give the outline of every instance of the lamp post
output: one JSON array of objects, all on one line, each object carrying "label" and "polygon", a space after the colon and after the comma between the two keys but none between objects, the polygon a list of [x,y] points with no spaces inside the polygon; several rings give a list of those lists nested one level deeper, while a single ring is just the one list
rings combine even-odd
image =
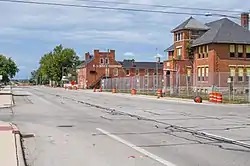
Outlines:
[{"label": "lamp post", "polygon": [[108,72],[109,68],[109,65],[108,67],[109,63],[109,49],[107,49],[107,53],[106,56],[107,54],[105,62],[106,66],[106,73],[105,71],[106,77],[105,81],[106,83],[106,88],[109,88],[107,87],[108,85],[108,81],[107,81],[109,70]]},{"label": "lamp post", "polygon": [[156,60],[156,78],[157,76],[156,80],[157,84],[157,89],[159,89],[159,74],[158,69],[159,71],[158,66],[159,62],[160,64],[160,58],[157,53]]}]

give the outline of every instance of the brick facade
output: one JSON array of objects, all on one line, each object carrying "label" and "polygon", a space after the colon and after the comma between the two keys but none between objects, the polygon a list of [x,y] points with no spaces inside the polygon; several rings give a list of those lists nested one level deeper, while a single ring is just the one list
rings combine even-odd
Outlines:
[{"label": "brick facade", "polygon": [[[135,62],[134,64],[138,66],[128,66],[124,65],[124,61],[122,62],[116,61],[115,54],[115,50],[110,50],[110,52],[101,52],[98,50],[94,50],[94,54],[92,55],[89,53],[85,53],[85,61],[82,66],[78,69],[78,82],[79,88],[93,88],[93,86],[99,86],[102,78],[112,78],[129,77],[150,75],[154,75],[156,72],[156,68],[158,68],[158,74],[161,75],[163,74],[162,66],[162,62],[161,64],[156,64],[156,62]],[[150,63],[150,67],[146,65]]]},{"label": "brick facade", "polygon": [[[168,50],[169,60],[164,62],[164,73],[165,87],[169,88],[169,87],[178,85],[179,86],[185,86],[190,85],[194,87],[202,87],[207,89],[213,85],[221,87],[228,87],[228,78],[230,77],[234,82],[236,88],[238,84],[247,84],[249,79],[250,71],[250,44],[242,43],[237,43],[225,41],[227,43],[211,43],[199,44],[192,47],[194,54],[194,59],[192,64],[188,57],[187,47],[192,38],[191,34],[192,30],[183,29],[174,32],[174,43],[172,48]],[[234,77],[231,77],[232,73],[232,68],[235,72]],[[201,35],[205,33],[205,31],[201,29]],[[191,77],[191,80],[187,81],[189,76]],[[178,34],[182,36],[177,38]],[[243,41],[245,39],[238,39]]]}]

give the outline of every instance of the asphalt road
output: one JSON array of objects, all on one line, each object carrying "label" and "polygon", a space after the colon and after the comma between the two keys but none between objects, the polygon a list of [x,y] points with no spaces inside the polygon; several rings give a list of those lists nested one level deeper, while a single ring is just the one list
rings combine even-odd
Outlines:
[{"label": "asphalt road", "polygon": [[[30,96],[15,96],[16,105],[13,109],[14,115],[7,109],[1,110],[0,115],[0,120],[11,121],[17,124],[22,133],[34,133],[36,137],[24,139],[25,150],[27,161],[30,166],[67,166],[71,165],[112,166],[122,165],[127,166],[150,166],[152,165],[161,166],[250,166],[250,149],[239,146],[221,142],[192,134],[172,127],[171,126],[140,119],[115,112],[120,111],[156,120],[165,123],[183,126],[190,129],[203,131],[229,138],[240,140],[250,144],[249,124],[250,110],[249,106],[239,106],[195,105],[190,103],[180,102],[170,102],[148,98],[132,97],[128,95],[111,94],[103,93],[94,93],[90,91],[67,91],[57,88],[34,87],[32,88],[14,89],[15,94],[26,94]],[[104,108],[111,108],[116,110],[111,113],[109,109]],[[102,106],[97,109],[96,105]]]}]

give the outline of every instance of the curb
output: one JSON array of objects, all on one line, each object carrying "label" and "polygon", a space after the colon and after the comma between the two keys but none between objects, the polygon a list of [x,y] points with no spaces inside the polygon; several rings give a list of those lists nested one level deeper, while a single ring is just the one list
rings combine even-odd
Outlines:
[{"label": "curb", "polygon": [[17,166],[27,166],[26,159],[25,161],[24,151],[22,145],[21,135],[19,130],[16,125],[10,123],[10,126],[11,124],[13,130],[12,131],[13,134],[15,134],[15,140],[16,152],[17,162]]}]

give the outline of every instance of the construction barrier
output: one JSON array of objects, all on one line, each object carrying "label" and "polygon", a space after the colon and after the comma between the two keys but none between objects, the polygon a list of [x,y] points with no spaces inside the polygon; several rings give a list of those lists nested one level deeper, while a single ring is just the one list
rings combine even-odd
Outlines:
[{"label": "construction barrier", "polygon": [[136,95],[136,89],[132,89],[131,91],[131,95]]},{"label": "construction barrier", "polygon": [[222,94],[221,93],[217,93],[217,103],[222,103]]},{"label": "construction barrier", "polygon": [[213,93],[209,93],[209,102],[213,102]]},{"label": "construction barrier", "polygon": [[222,103],[222,94],[218,92],[213,92],[209,94],[209,101],[215,103]]},{"label": "construction barrier", "polygon": [[116,88],[113,88],[112,91],[112,93],[116,93]]},{"label": "construction barrier", "polygon": [[158,98],[163,97],[162,93],[162,89],[158,89],[157,92],[157,96]]}]

